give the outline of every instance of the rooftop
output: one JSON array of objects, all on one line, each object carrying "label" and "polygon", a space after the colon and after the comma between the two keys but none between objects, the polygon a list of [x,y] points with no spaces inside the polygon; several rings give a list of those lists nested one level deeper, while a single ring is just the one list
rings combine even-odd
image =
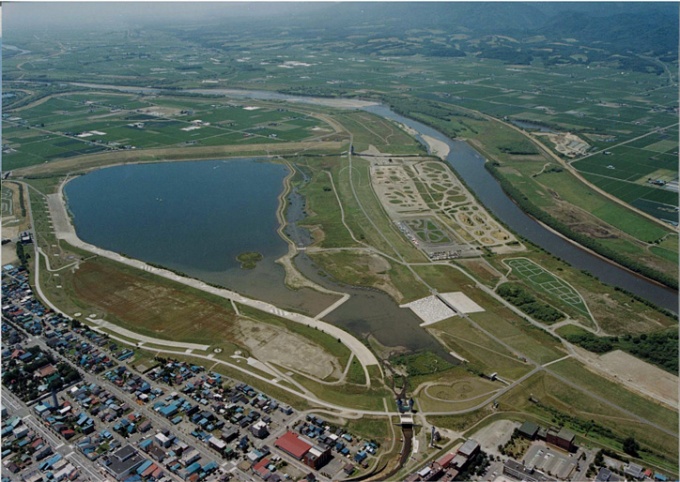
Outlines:
[{"label": "rooftop", "polygon": [[289,431],[278,439],[275,441],[275,446],[295,457],[301,459],[312,447],[311,445],[302,440],[293,432]]}]

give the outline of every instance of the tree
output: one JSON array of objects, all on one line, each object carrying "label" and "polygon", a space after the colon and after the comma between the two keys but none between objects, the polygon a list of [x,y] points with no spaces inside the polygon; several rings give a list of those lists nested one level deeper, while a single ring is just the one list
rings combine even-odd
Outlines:
[{"label": "tree", "polygon": [[638,451],[640,447],[636,440],[632,437],[629,437],[624,440],[623,445],[623,451],[628,454],[634,457],[638,457]]}]

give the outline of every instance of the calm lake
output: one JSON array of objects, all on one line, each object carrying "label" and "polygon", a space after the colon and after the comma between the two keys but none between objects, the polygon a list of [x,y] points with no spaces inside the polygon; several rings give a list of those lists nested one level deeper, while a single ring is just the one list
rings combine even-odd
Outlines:
[{"label": "calm lake", "polygon": [[[622,288],[675,313],[678,313],[678,291],[659,285],[604,260],[560,237],[524,213],[504,192],[498,183],[485,168],[483,157],[463,141],[454,141],[428,126],[395,113],[385,106],[366,101],[362,109],[402,123],[414,129],[421,135],[425,134],[447,143],[451,149],[447,160],[472,191],[490,211],[515,232],[523,236],[552,254],[566,261],[575,268],[584,270],[608,284]],[[211,90],[190,89],[183,91],[189,93],[210,93],[238,98],[250,98],[266,100],[274,100],[340,107],[340,99],[306,97],[282,94],[276,92],[220,89]],[[126,92],[153,93],[161,93],[162,89],[108,85],[104,87]],[[76,85],[98,88],[99,84],[84,84],[72,83]]]},{"label": "calm lake", "polygon": [[[291,290],[284,286],[284,269],[274,262],[287,252],[287,245],[277,232],[278,197],[283,189],[283,181],[289,171],[284,165],[248,159],[221,161],[177,162],[116,166],[95,171],[70,181],[64,189],[78,236],[88,243],[147,262],[161,265],[207,282],[223,286],[245,295],[268,301],[289,309],[317,313],[338,298],[307,289]],[[236,256],[247,251],[257,251],[265,257],[254,270],[242,270]]]}]

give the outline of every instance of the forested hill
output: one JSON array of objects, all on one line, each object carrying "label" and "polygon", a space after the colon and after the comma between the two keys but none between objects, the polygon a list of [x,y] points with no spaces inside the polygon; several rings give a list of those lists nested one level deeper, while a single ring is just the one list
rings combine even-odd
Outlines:
[{"label": "forested hill", "polygon": [[433,55],[461,56],[465,53],[478,53],[481,41],[482,51],[500,49],[490,54],[490,58],[503,58],[505,46],[487,45],[486,36],[509,36],[513,44],[509,46],[528,60],[531,49],[537,38],[549,42],[572,42],[575,49],[584,43],[602,49],[609,55],[646,54],[670,60],[677,59],[678,41],[678,4],[674,2],[480,2],[343,2],[324,5],[314,4],[314,8],[304,9],[294,3],[288,13],[274,17],[258,16],[256,23],[274,29],[294,29],[296,35],[325,41],[336,39],[351,41],[360,49],[365,49],[368,42],[387,38],[392,42],[374,53],[388,55],[410,55],[414,54]]},{"label": "forested hill", "polygon": [[[332,4],[327,9],[317,10],[314,15],[333,19],[334,30],[345,28],[358,29],[364,26],[374,26],[373,34],[390,34],[399,36],[403,32],[416,29],[438,29],[448,33],[492,34],[526,38],[541,34],[549,40],[558,40],[568,38],[589,42],[601,42],[611,49],[623,51],[648,52],[660,55],[669,51],[678,51],[678,4],[657,2],[538,2],[534,3],[514,2],[454,2],[420,2],[386,3],[366,3]],[[301,11],[299,19],[307,17]]]}]

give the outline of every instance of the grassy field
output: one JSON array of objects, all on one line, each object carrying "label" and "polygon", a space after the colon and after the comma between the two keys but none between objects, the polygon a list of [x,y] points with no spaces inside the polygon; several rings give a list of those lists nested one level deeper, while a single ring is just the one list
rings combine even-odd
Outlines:
[{"label": "grassy field", "polygon": [[347,374],[346,382],[351,384],[362,385],[366,383],[366,376],[362,366],[359,361],[355,358],[353,358]]},{"label": "grassy field", "polygon": [[308,159],[305,167],[313,169],[313,174],[310,181],[299,186],[300,192],[306,197],[307,216],[301,224],[308,227],[319,226],[324,233],[318,244],[322,247],[350,247],[359,245],[352,238],[349,232],[342,222],[341,209],[335,194],[337,188],[335,182],[324,168],[332,162],[337,163],[342,162],[339,158],[333,161],[324,158],[324,164],[317,166],[316,161],[313,165]]},{"label": "grassy field", "polygon": [[309,253],[310,258],[325,271],[337,280],[345,284],[381,288],[391,294],[398,295],[397,302],[401,301],[402,296],[397,290],[389,274],[392,268],[390,262],[381,257],[362,252],[350,251],[328,251],[328,252]]},{"label": "grassy field", "polygon": [[418,403],[421,410],[439,412],[462,410],[476,406],[492,395],[494,391],[500,389],[502,385],[471,374],[462,368],[456,368],[446,372],[444,376],[419,390]]},{"label": "grassy field", "polygon": [[488,374],[496,372],[505,379],[515,379],[519,378],[532,369],[530,365],[521,361],[516,354],[511,352],[461,317],[456,317],[437,324],[429,328],[445,346],[461,357],[467,360],[470,367],[476,371]]},{"label": "grassy field", "polygon": [[678,426],[678,415],[676,411],[670,410],[650,401],[646,398],[629,391],[620,385],[607,380],[586,369],[584,365],[573,359],[567,359],[550,366],[551,371],[565,377],[571,381],[579,384],[586,392],[598,395],[615,402],[619,406],[651,421],[672,430]]},{"label": "grassy field", "polygon": [[473,426],[493,413],[490,404],[478,410],[464,414],[459,415],[433,416],[427,417],[428,422],[437,427],[442,427],[461,432],[468,430]]},{"label": "grassy field", "polygon": [[225,102],[224,98],[200,99],[185,99],[161,96],[153,99],[137,95],[88,92],[76,94],[61,94],[22,109],[4,121],[7,126],[5,137],[7,144],[13,151],[8,153],[5,163],[7,169],[15,169],[60,159],[107,151],[138,149],[162,149],[171,147],[240,145],[247,144],[278,144],[323,137],[334,132],[333,128],[318,119],[287,108],[272,107],[268,104],[249,102]]},{"label": "grassy field", "polygon": [[561,357],[564,353],[559,342],[544,331],[521,319],[507,308],[499,308],[491,312],[473,313],[469,315],[471,319],[516,350],[518,354],[522,354],[538,363],[543,364]]},{"label": "grassy field", "polygon": [[357,154],[367,149],[372,144],[381,152],[394,155],[427,154],[422,145],[400,128],[390,121],[369,113],[355,111],[341,114],[335,117],[353,136],[354,149]]},{"label": "grassy field", "polygon": [[[594,278],[583,272],[572,269],[566,264],[555,257],[540,250],[532,251],[523,254],[535,263],[561,278],[578,291],[585,301],[592,315],[603,330],[610,334],[639,333],[656,330],[662,327],[677,326],[677,320],[663,313],[636,300],[629,295],[617,289],[604,285]],[[506,256],[498,256],[488,260],[494,267],[503,272],[507,272],[507,266],[502,261]]]},{"label": "grassy field", "polygon": [[[672,467],[678,458],[677,439],[647,425],[641,424],[625,414],[590,397],[587,392],[574,389],[546,373],[539,373],[522,383],[522,385],[500,397],[500,409],[504,411],[525,412],[543,418],[549,424],[563,423],[571,430],[581,435],[587,434],[598,442],[620,451],[622,439],[632,435],[641,445],[667,458],[665,468]],[[604,429],[593,428],[593,424],[598,425]],[[539,403],[530,401],[530,396]],[[613,403],[618,403],[616,397]]]},{"label": "grassy field", "polygon": [[339,385],[325,385],[295,373],[292,378],[311,391],[320,399],[338,405],[357,409],[372,410],[384,410],[383,398],[392,396],[387,389],[381,388],[372,388],[368,389],[363,386],[353,385],[348,383]]}]

